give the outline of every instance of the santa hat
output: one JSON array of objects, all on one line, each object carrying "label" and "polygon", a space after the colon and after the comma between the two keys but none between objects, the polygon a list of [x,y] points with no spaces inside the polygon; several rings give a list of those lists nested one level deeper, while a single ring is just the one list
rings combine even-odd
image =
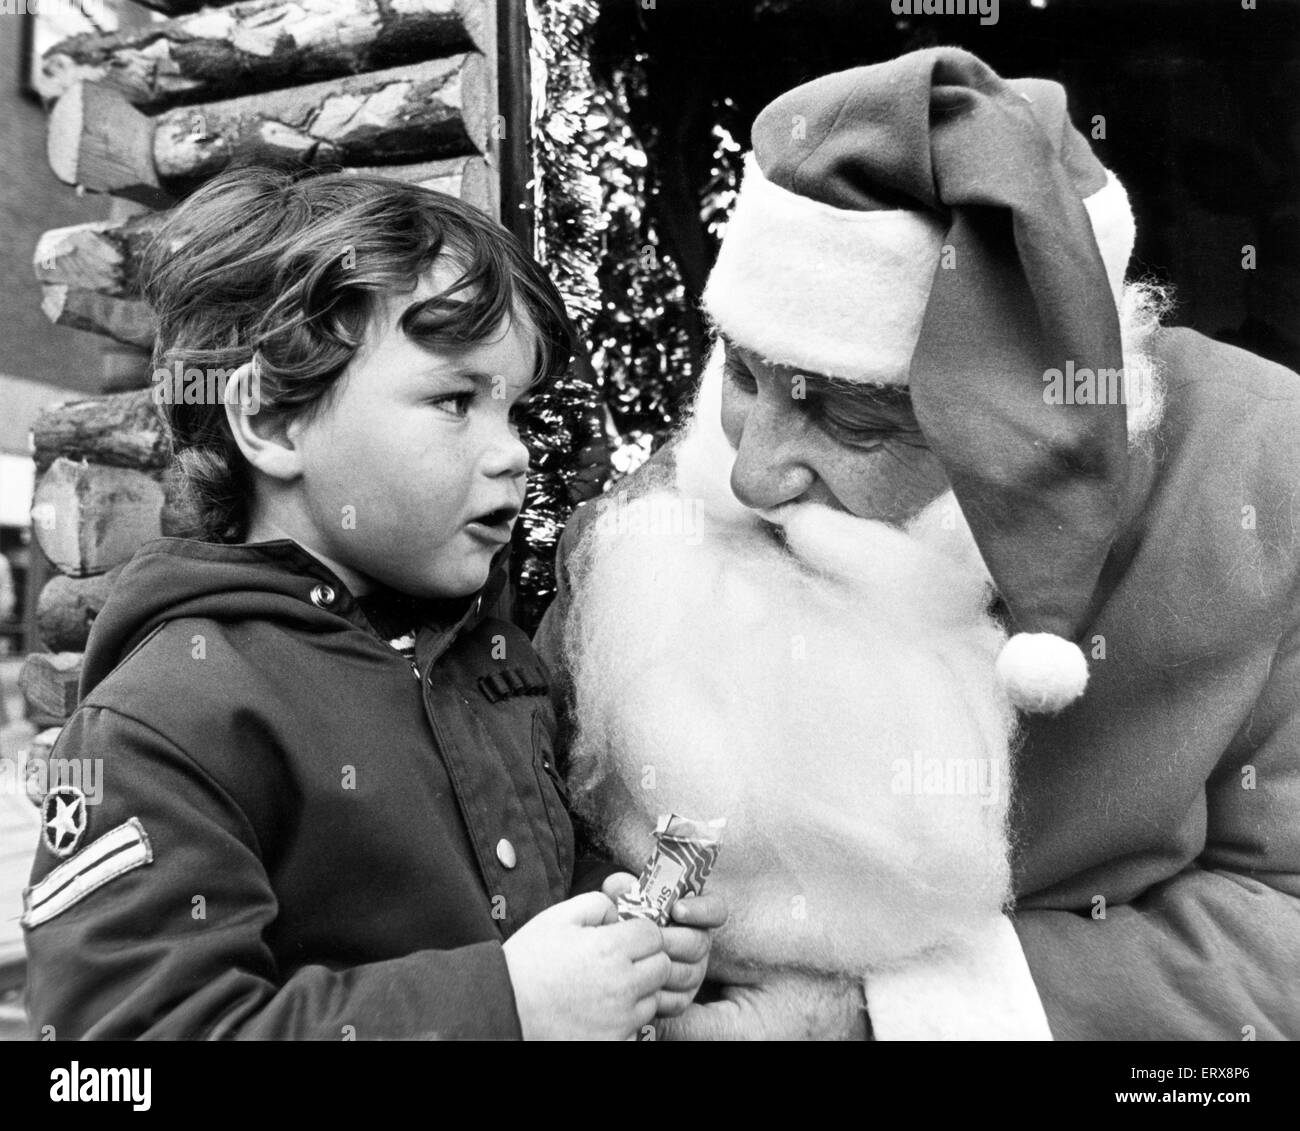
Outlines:
[{"label": "santa hat", "polygon": [[1069,121],[1064,89],[1046,80],[1004,80],[967,51],[941,47],[814,80],[779,97],[758,115],[742,187],[703,304],[726,336],[774,362],[853,382],[907,386],[920,427],[944,469],[1017,630],[998,659],[999,671],[1012,701],[1025,710],[1056,711],[1078,697],[1087,682],[1087,663],[1077,644],[1117,523],[1128,466],[1124,404],[1049,404],[1044,392],[1048,370],[1122,368],[1117,304],[1135,232],[1125,192]]}]

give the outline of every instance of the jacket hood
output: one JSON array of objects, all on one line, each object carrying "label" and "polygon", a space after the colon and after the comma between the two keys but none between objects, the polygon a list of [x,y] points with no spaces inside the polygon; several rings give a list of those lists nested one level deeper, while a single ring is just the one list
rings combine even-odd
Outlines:
[{"label": "jacket hood", "polygon": [[[177,538],[162,538],[145,544],[124,567],[106,603],[94,621],[83,660],[78,699],[84,699],[153,630],[166,621],[195,616],[227,623],[251,618],[278,622],[288,628],[315,632],[337,630],[339,617],[366,628],[372,628],[362,605],[389,597],[419,614],[418,623],[435,622],[459,628],[480,618],[483,609],[498,598],[506,585],[505,548],[495,558],[487,582],[477,595],[457,601],[418,601],[385,591],[359,600],[330,568],[290,539],[254,543],[222,544]],[[332,600],[318,605],[312,596],[322,584],[333,590]]]}]

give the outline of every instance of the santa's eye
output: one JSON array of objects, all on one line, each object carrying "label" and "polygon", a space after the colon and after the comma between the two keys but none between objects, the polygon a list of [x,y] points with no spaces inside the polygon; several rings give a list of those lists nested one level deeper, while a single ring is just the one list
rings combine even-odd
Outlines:
[{"label": "santa's eye", "polygon": [[847,445],[874,448],[891,437],[891,433],[877,426],[865,426],[861,424],[848,423],[834,419],[830,414],[822,414],[819,418],[819,423],[826,432]]},{"label": "santa's eye", "polygon": [[860,402],[857,398],[833,394],[820,394],[808,397],[808,410],[823,430],[841,442],[856,447],[875,448],[886,442],[899,441],[911,443],[923,440],[911,414],[869,402]]},{"label": "santa's eye", "polygon": [[727,351],[724,369],[724,373],[728,381],[736,388],[747,393],[753,393],[757,391],[757,384],[753,375],[745,364],[733,352]]}]

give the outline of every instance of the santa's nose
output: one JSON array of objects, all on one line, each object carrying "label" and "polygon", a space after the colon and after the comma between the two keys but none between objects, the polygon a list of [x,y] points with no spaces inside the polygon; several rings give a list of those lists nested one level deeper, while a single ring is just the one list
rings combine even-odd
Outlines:
[{"label": "santa's nose", "polygon": [[800,456],[797,436],[760,409],[750,413],[741,436],[730,478],[731,490],[743,504],[754,509],[767,509],[797,500],[804,496],[814,484],[816,475]]}]

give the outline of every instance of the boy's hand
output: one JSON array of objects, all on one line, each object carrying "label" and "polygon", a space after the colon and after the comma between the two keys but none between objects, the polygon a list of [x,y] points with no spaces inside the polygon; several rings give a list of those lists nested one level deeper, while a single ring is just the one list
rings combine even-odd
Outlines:
[{"label": "boy's hand", "polygon": [[619,921],[612,902],[603,894],[589,893],[550,907],[528,922],[502,944],[524,1039],[634,1039],[655,1017],[658,996],[675,968],[664,948],[663,932],[654,924],[643,920]]},{"label": "boy's hand", "polygon": [[[671,911],[672,925],[662,929],[664,949],[672,961],[671,975],[657,996],[656,1015],[660,1017],[674,1017],[680,1015],[691,1003],[705,978],[712,938],[710,931],[723,925],[728,917],[725,902],[719,895],[705,894],[698,896],[688,896],[676,901]],[[602,892],[613,901],[637,882],[630,873],[615,873],[608,877],[602,886]]]}]

